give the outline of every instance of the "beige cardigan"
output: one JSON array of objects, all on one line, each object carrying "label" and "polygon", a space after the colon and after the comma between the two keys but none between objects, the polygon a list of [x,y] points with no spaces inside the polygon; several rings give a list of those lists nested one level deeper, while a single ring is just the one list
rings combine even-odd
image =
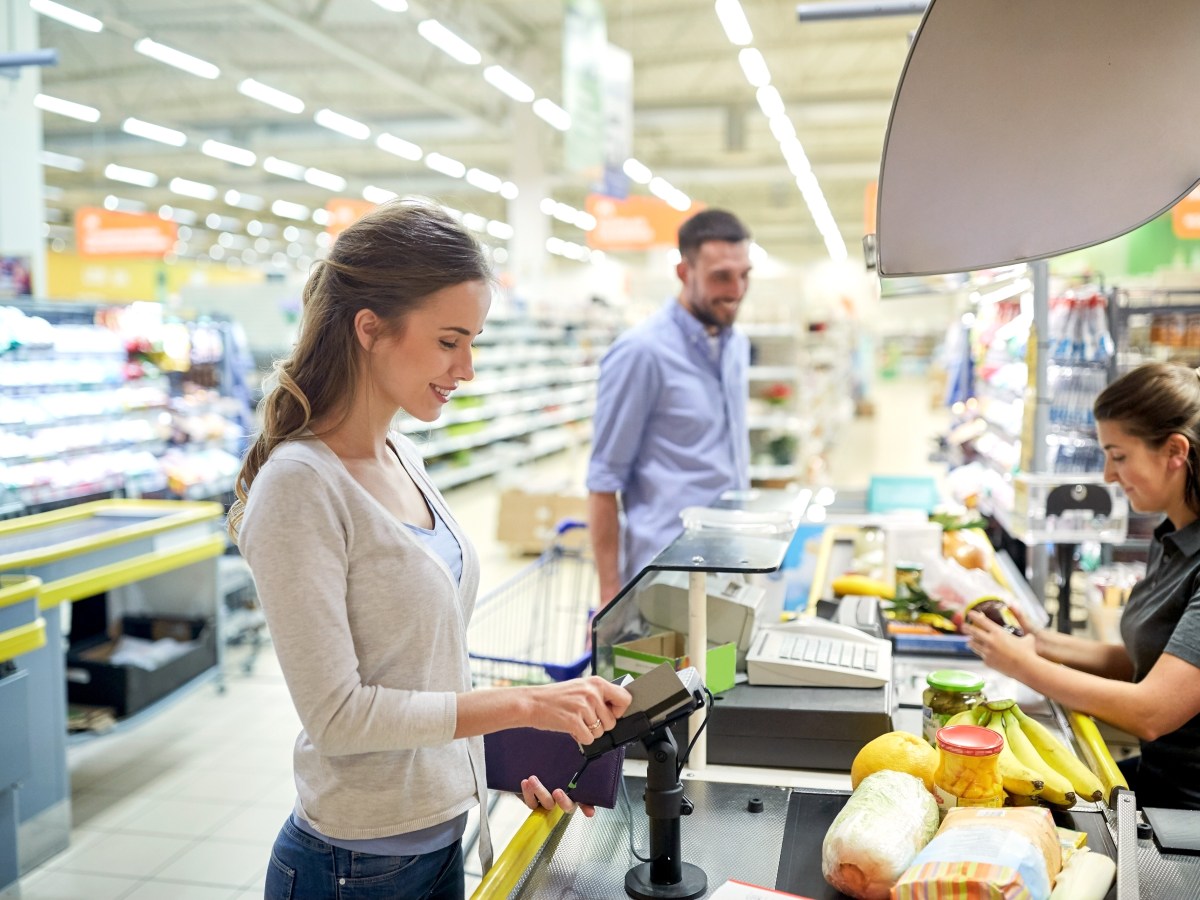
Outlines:
[{"label": "beige cardigan", "polygon": [[[429,479],[414,444],[400,434],[390,437],[411,477],[456,536],[464,555],[461,585],[456,583],[442,560],[358,484],[335,454],[319,439],[290,440],[275,449],[251,486],[239,535],[239,548],[249,563],[287,685],[303,727],[294,746],[294,767],[298,798],[296,812],[323,834],[342,839],[374,838],[411,832],[445,822],[478,805],[487,810],[482,738],[454,739],[457,693],[471,689],[466,637],[479,583],[479,558]],[[491,859],[485,816],[481,816],[480,856],[486,869]]]}]

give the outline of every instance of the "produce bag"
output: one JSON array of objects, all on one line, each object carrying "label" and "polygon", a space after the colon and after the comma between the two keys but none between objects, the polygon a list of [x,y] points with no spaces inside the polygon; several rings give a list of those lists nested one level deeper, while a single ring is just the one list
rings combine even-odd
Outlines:
[{"label": "produce bag", "polygon": [[845,894],[858,900],[886,900],[893,885],[919,851],[937,831],[939,816],[936,802],[920,778],[902,772],[883,770],[865,777],[830,826],[822,845],[822,873],[830,884]]}]

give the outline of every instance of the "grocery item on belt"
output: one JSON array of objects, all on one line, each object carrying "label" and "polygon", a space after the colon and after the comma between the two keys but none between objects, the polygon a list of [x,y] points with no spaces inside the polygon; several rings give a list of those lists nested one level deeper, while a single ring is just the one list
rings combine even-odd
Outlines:
[{"label": "grocery item on belt", "polygon": [[893,885],[915,856],[937,831],[939,818],[937,805],[921,780],[914,775],[888,770],[866,776],[829,827],[822,846],[822,873],[829,884],[856,900],[887,900]]},{"label": "grocery item on belt", "polygon": [[917,855],[896,883],[892,896],[893,900],[941,900],[952,897],[958,900],[1048,900],[1053,882],[1062,867],[1061,847],[1050,810],[1038,807],[992,809],[982,808],[957,808],[949,810],[936,836]]}]

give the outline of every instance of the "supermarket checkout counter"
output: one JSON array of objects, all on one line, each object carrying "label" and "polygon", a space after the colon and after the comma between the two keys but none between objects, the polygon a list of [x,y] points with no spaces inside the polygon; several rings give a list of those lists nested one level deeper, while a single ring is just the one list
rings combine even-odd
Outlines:
[{"label": "supermarket checkout counter", "polygon": [[[713,597],[713,583],[733,573],[747,584],[765,586],[762,596],[744,597],[766,621],[777,613],[778,597],[769,595],[772,575],[786,554],[793,532],[767,513],[783,511],[794,528],[796,512],[813,499],[782,492],[753,492],[721,504],[733,513],[718,526],[712,520],[688,530],[639,575],[593,622],[593,662],[597,673],[610,676],[669,659],[683,665],[687,644],[670,637],[651,647],[644,642],[669,627],[686,630],[696,626],[679,607],[684,582],[706,584],[707,638],[732,639],[706,653],[709,685],[718,696],[711,708],[693,714],[693,725],[707,714],[707,761],[683,770],[682,785],[695,810],[681,820],[682,859],[703,869],[708,879],[702,894],[665,893],[661,896],[708,896],[730,878],[822,900],[841,897],[821,876],[820,848],[826,829],[849,795],[848,769],[859,746],[894,728],[921,734],[921,700],[925,673],[948,666],[981,672],[989,695],[1013,697],[1070,745],[1076,744],[1065,712],[1024,687],[985,669],[975,657],[896,653],[889,683],[877,688],[723,686],[722,653],[743,658],[749,644],[739,644],[738,621]],[[647,815],[640,800],[646,785],[646,762],[627,758],[624,777],[630,798],[584,822],[552,812],[535,811],[511,842],[473,897],[587,898],[620,896],[626,872],[648,851]],[[1162,852],[1151,837],[1138,838],[1131,797],[1126,791],[1118,809],[1086,802],[1056,816],[1060,825],[1089,833],[1089,847],[1117,859],[1123,880],[1108,893],[1109,900],[1169,900],[1200,895],[1200,857]],[[860,494],[826,518],[841,529],[853,520]],[[679,732],[676,743],[685,747],[689,735]],[[758,527],[744,511],[760,515]]]},{"label": "supermarket checkout counter", "polygon": [[[217,558],[227,546],[221,527],[222,507],[215,503],[129,500],[106,500],[0,522],[0,679],[0,784],[18,786],[16,791],[0,794],[0,890],[68,845],[71,823],[69,775],[67,765],[67,646],[73,602],[105,592],[110,632],[135,623],[148,627],[147,637],[156,636],[159,625],[193,621],[203,639],[175,664],[175,674],[189,677],[217,662],[220,644],[214,633],[218,622]],[[133,690],[153,674],[85,659],[72,677],[96,684],[109,677],[115,690]],[[15,833],[8,833],[3,813],[10,796],[15,814]],[[16,859],[16,872],[2,863]]]}]

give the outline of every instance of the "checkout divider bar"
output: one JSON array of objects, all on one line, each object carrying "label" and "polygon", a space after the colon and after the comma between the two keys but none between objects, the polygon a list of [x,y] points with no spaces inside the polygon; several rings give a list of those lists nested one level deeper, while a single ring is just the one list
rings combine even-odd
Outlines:
[{"label": "checkout divider bar", "polygon": [[200,540],[162,550],[157,550],[45,584],[39,597],[39,607],[44,610],[53,608],[64,602],[71,602],[174,570],[184,566],[223,554],[227,544],[224,534],[215,533]]}]

